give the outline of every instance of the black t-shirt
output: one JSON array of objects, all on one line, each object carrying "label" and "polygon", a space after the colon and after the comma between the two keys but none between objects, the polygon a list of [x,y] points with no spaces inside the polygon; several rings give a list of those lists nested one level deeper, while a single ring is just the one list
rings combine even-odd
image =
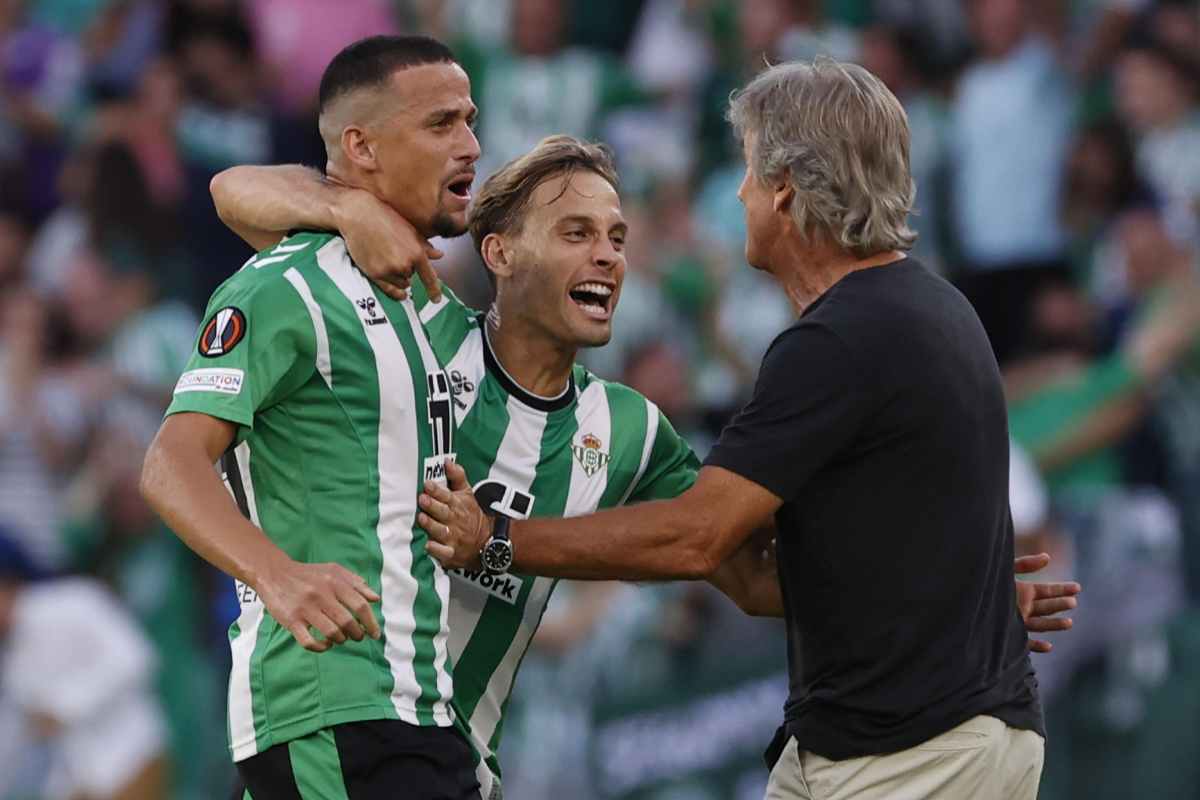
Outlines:
[{"label": "black t-shirt", "polygon": [[911,259],[850,273],[812,304],[798,322],[778,336],[764,358],[752,400],[726,428],[706,463],[730,470],[765,487],[784,501],[777,515],[777,553],[788,628],[790,690],[784,721],[801,748],[834,759],[893,752],[919,744],[980,713],[995,716],[1012,726],[1045,734],[1037,687],[1013,585],[1013,531],[1008,499],[1009,444],[1005,403],[997,364],[976,313],[956,289]]}]

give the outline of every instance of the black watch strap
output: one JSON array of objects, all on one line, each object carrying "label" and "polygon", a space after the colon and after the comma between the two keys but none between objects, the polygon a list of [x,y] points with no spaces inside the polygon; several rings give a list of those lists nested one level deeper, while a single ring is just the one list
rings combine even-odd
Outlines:
[{"label": "black watch strap", "polygon": [[490,539],[498,539],[507,540],[510,538],[509,531],[511,519],[503,514],[494,514],[493,521],[492,531]]}]

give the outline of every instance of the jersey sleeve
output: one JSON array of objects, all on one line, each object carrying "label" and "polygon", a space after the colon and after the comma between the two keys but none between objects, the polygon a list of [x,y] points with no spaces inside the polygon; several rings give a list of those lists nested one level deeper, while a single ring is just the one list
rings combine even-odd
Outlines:
[{"label": "jersey sleeve", "polygon": [[268,279],[251,286],[230,282],[219,288],[211,300],[186,369],[178,380],[167,413],[199,412],[252,429],[255,414],[285,398],[305,383],[316,369],[316,339],[311,318],[303,299],[285,279]]},{"label": "jersey sleeve", "polygon": [[676,497],[692,486],[696,479],[700,463],[691,448],[677,432],[666,416],[658,411],[658,422],[646,469],[630,496],[628,502],[635,502]]}]

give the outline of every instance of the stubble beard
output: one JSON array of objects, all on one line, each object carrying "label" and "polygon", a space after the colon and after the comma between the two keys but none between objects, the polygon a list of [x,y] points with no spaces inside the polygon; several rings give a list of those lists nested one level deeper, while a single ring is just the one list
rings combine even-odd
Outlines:
[{"label": "stubble beard", "polygon": [[439,211],[432,221],[431,225],[431,229],[433,236],[444,238],[455,238],[464,234],[467,232],[467,225],[458,222],[451,216],[447,213]]}]

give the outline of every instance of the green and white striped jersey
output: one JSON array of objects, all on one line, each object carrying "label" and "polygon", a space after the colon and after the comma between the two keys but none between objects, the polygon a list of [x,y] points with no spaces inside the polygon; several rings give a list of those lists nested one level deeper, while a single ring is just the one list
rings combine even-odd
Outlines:
[{"label": "green and white striped jersey", "polygon": [[351,262],[341,237],[305,231],[252,258],[213,294],[193,357],[178,382],[168,413],[200,412],[238,424],[236,443],[221,461],[230,489],[246,515],[292,558],[306,562],[336,562],[363,577],[382,599],[377,610],[384,635],[378,640],[351,641],[319,654],[306,651],[271,617],[252,588],[239,584],[240,615],[230,628],[232,668],[229,690],[229,742],[235,762],[325,727],[352,721],[389,718],[420,725],[450,726],[452,689],[448,635],[449,578],[425,550],[426,533],[413,523],[422,480],[444,476],[444,463],[452,448],[453,426],[449,388],[411,301],[398,303],[377,292]]},{"label": "green and white striped jersey", "polygon": [[[570,517],[625,503],[676,496],[693,484],[700,463],[654,404],[627,386],[601,380],[576,364],[569,387],[557,398],[538,398],[521,389],[496,360],[488,346],[483,316],[461,304],[447,288],[441,301],[433,305],[415,280],[413,297],[435,352],[450,377],[457,421],[457,460],[464,468],[480,502],[516,518],[531,516]],[[476,572],[451,570],[450,651],[454,665],[455,691],[453,706],[482,760],[477,771],[485,798],[499,797],[499,770],[495,754],[501,738],[503,715],[521,660],[541,620],[556,580],[513,573],[496,577]]]}]

